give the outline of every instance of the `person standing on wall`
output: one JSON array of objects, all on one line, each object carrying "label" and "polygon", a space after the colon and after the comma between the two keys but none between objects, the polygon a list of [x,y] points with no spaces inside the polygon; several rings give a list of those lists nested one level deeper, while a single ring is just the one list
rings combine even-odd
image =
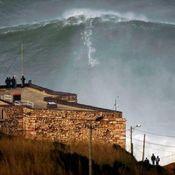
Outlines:
[{"label": "person standing on wall", "polygon": [[5,80],[6,87],[9,88],[10,86],[10,81],[8,76]]},{"label": "person standing on wall", "polygon": [[26,78],[25,79],[24,75],[22,75],[21,80],[21,87],[24,87],[25,86],[25,82]]},{"label": "person standing on wall", "polygon": [[9,80],[8,84],[9,82],[9,88],[12,88],[12,81],[11,77],[8,77],[8,82]]},{"label": "person standing on wall", "polygon": [[12,88],[16,88],[17,86],[16,76],[13,76],[11,82],[12,80]]}]

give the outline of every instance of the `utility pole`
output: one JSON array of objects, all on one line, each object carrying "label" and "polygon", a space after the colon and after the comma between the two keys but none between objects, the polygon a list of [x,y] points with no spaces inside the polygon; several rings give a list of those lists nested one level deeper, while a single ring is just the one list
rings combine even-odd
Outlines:
[{"label": "utility pole", "polygon": [[92,175],[92,125],[90,122],[89,127],[89,175]]},{"label": "utility pole", "polygon": [[21,77],[24,73],[24,51],[23,42],[21,45]]},{"label": "utility pole", "polygon": [[133,129],[137,128],[138,127],[142,127],[140,126],[142,125],[138,124],[134,127],[131,126],[130,129],[130,147],[131,155],[134,155],[133,150],[133,143],[132,139]]},{"label": "utility pole", "polygon": [[95,127],[95,125],[91,122],[95,121],[93,122],[98,122],[102,120],[103,118],[103,116],[98,116],[94,119],[96,120],[90,121],[86,126],[88,127],[89,133],[89,134],[88,138],[89,136],[88,141],[89,139],[88,143],[90,144],[88,144],[89,152],[89,175],[92,175],[92,131]]},{"label": "utility pole", "polygon": [[143,145],[143,150],[142,157],[142,161],[144,161],[145,149],[145,142],[146,134],[144,134]]},{"label": "utility pole", "polygon": [[131,155],[133,155],[133,148],[132,135],[133,129],[131,125],[130,130],[130,145]]}]

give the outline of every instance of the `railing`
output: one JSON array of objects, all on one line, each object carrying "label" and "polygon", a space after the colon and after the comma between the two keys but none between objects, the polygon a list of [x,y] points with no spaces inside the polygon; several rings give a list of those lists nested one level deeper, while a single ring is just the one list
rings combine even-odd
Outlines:
[{"label": "railing", "polygon": [[19,106],[27,106],[33,108],[34,108],[34,103],[29,101],[16,101],[15,100],[14,105]]},{"label": "railing", "polygon": [[2,95],[1,94],[0,99],[5,100],[3,101],[13,102],[13,96],[11,95]]},{"label": "railing", "polygon": [[34,108],[34,103],[30,101],[21,101],[22,105],[32,107],[30,108]]},{"label": "railing", "polygon": [[[14,104],[16,106],[27,106],[33,108],[34,108],[34,103],[30,101],[15,101]],[[6,95],[0,95],[0,99],[5,101],[13,103],[13,97],[14,96],[10,95],[4,94]]]}]

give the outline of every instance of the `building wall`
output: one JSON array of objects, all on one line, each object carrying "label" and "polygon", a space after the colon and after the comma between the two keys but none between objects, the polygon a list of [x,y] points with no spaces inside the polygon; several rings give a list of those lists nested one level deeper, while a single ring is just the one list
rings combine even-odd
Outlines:
[{"label": "building wall", "polygon": [[2,132],[10,135],[21,136],[23,136],[23,115],[22,117],[23,110],[22,108],[16,107],[12,106],[14,107],[6,106],[8,107],[1,107],[1,111],[2,109],[5,117],[1,121],[1,126],[0,128]]},{"label": "building wall", "polygon": [[[7,116],[4,110],[4,107],[2,106],[0,106],[0,120],[5,120],[3,119],[7,118]],[[5,105],[4,104],[4,106],[5,106]]]},{"label": "building wall", "polygon": [[[3,121],[1,128],[2,131],[8,134],[18,135],[22,135],[26,138],[36,139],[41,140],[43,139],[48,140],[59,141],[64,143],[79,142],[79,141],[86,142],[88,141],[88,125],[91,123],[93,127],[93,142],[109,143],[114,144],[118,144],[123,147],[125,147],[125,134],[126,130],[125,128],[126,122],[124,118],[122,118],[122,112],[107,112],[85,111],[65,111],[45,109],[41,110],[42,109],[33,109],[18,107],[12,106],[14,107],[8,107],[4,108],[8,117]],[[98,116],[103,116],[102,120],[97,122],[93,120]]]},{"label": "building wall", "polygon": [[65,96],[61,95],[59,96],[58,94],[57,97],[44,97],[44,101],[48,102],[52,102],[50,101],[55,102],[56,102],[56,103],[61,100],[68,102],[72,102],[77,103],[77,96],[75,95],[63,95]]}]

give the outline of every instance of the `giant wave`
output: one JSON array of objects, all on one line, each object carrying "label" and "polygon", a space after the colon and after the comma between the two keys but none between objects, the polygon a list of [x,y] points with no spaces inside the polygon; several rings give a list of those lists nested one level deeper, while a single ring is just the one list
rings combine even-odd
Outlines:
[{"label": "giant wave", "polygon": [[[138,16],[132,13],[121,14],[121,13],[110,11],[100,11],[85,9],[73,9],[67,11],[60,17],[52,20],[20,25],[18,26],[2,28],[0,30],[0,43],[1,49],[0,53],[1,57],[0,62],[1,73],[20,72],[20,46],[22,42],[24,43],[25,57],[25,64],[27,64],[26,71],[36,78],[44,72],[49,75],[52,72],[63,71],[62,69],[63,65],[66,72],[65,65],[76,67],[79,65],[92,68],[103,65],[107,59],[112,60],[117,59],[127,60],[129,57],[134,63],[134,60],[143,60],[146,55],[148,60],[154,59],[158,60],[157,51],[160,48],[159,52],[163,60],[164,57],[171,59],[174,54],[174,50],[172,47],[174,41],[172,39],[175,33],[175,28],[173,24],[154,22],[143,16]],[[168,57],[163,54],[168,53]],[[32,68],[35,71],[31,71]]]},{"label": "giant wave", "polygon": [[135,15],[134,13],[130,12],[126,13],[122,13],[111,11],[94,10],[86,9],[74,9],[66,11],[65,11],[62,16],[52,20],[50,20],[35,22],[28,24],[22,24],[14,26],[1,27],[0,30],[0,34],[7,34],[12,32],[16,32],[40,28],[51,25],[56,25],[62,27],[69,25],[79,25],[89,23],[89,21],[93,21],[97,23],[108,23],[106,22],[115,23],[130,23],[145,24],[150,26],[151,25],[158,25],[170,27],[175,27],[175,24],[170,22],[162,21],[157,21],[151,20],[146,17],[142,15]]}]

